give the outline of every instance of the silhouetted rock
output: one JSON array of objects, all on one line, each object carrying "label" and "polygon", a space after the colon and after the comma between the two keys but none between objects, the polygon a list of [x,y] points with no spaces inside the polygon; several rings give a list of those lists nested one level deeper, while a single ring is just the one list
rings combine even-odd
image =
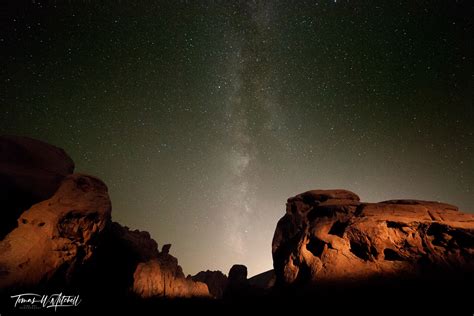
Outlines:
[{"label": "silhouetted rock", "polygon": [[247,281],[247,267],[244,265],[238,264],[236,264],[231,267],[229,274],[228,280],[230,284],[238,284],[243,283]]},{"label": "silhouetted rock", "polygon": [[113,222],[111,224],[111,230],[109,233],[111,234],[112,238],[111,242],[119,243],[123,246],[121,250],[129,256],[133,257],[135,261],[142,262],[147,261],[157,257],[159,255],[158,246],[157,242],[153,239],[147,231],[131,230],[127,227],[121,226],[119,223]]},{"label": "silhouetted rock", "polygon": [[17,225],[17,220],[21,213],[31,207],[32,205],[49,198],[55,193],[64,177],[72,173],[74,169],[74,163],[64,150],[37,140],[24,137],[12,136],[0,136],[0,204],[2,207],[2,212],[0,212],[0,240]]},{"label": "silhouetted rock", "polygon": [[222,298],[224,291],[227,286],[228,281],[227,276],[220,271],[212,271],[208,270],[206,271],[202,271],[195,275],[191,277],[191,279],[198,282],[202,282],[207,284],[209,291],[212,296],[216,298]]},{"label": "silhouetted rock", "polygon": [[227,299],[239,300],[246,297],[253,295],[252,287],[251,288],[247,279],[247,266],[239,264],[234,264],[229,271],[227,287],[225,289],[223,297]]},{"label": "silhouetted rock", "polygon": [[170,248],[171,248],[171,244],[166,244],[164,245],[163,245],[162,249],[162,253],[165,254],[169,254]]},{"label": "silhouetted rock", "polygon": [[80,266],[94,254],[96,240],[110,219],[111,213],[111,205],[105,184],[97,178],[79,174],[75,174],[66,177],[57,191],[51,198],[35,205],[21,215],[18,221],[19,225],[0,242],[0,288],[26,288],[49,282],[53,279],[67,281],[75,271],[76,266]]},{"label": "silhouetted rock", "polygon": [[260,289],[264,289],[264,290],[272,288],[275,284],[275,274],[273,269],[268,271],[267,271],[254,276],[248,280],[249,283],[252,287]]},{"label": "silhouetted rock", "polygon": [[377,203],[360,203],[357,195],[346,190],[309,191],[288,199],[286,213],[277,224],[272,246],[274,265],[277,282],[281,285],[305,285],[320,286],[324,284],[347,284],[373,281],[406,278],[428,279],[453,278],[461,271],[458,277],[463,278],[469,270],[472,276],[474,257],[474,215],[459,212],[455,206],[434,202],[410,200],[396,200]]}]

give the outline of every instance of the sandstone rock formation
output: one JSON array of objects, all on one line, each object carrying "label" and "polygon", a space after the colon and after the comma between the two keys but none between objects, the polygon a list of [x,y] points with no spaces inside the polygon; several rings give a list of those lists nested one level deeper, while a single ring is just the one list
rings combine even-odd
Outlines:
[{"label": "sandstone rock formation", "polygon": [[247,278],[248,273],[246,265],[238,264],[234,264],[229,271],[228,278],[227,286],[224,292],[223,297],[227,299],[241,299],[245,297],[249,297],[249,296],[254,294],[253,288],[250,285]]},{"label": "sandstone rock formation", "polygon": [[238,284],[245,283],[247,280],[247,274],[248,274],[246,266],[241,264],[234,264],[229,271],[229,276],[228,278],[229,284]]},{"label": "sandstone rock formation", "polygon": [[97,240],[97,249],[89,262],[76,274],[75,283],[78,287],[83,289],[83,292],[103,296],[105,292],[111,297],[126,297],[133,286],[133,275],[138,264],[144,262],[157,258],[159,254],[158,245],[151,237],[149,233],[145,231],[132,230],[115,222],[110,222],[104,229]]},{"label": "sandstone rock formation", "polygon": [[[111,205],[106,186],[102,181],[91,176],[72,173],[74,166],[72,160],[60,149],[28,138],[0,137],[0,179],[2,206],[0,239],[0,290],[14,291],[50,288],[55,290],[73,288],[100,304],[106,295],[109,301],[130,298],[131,293],[144,298],[167,297],[214,297],[240,301],[255,298],[279,299],[288,295],[284,286],[268,291],[274,285],[313,285],[358,283],[375,279],[412,278],[417,282],[421,280],[458,277],[468,279],[467,284],[471,287],[474,273],[474,216],[459,212],[455,206],[436,202],[409,200],[394,200],[377,203],[362,203],[356,194],[343,190],[318,190],[305,192],[288,200],[286,213],[277,225],[272,246],[274,269],[247,280],[247,267],[235,264],[229,271],[229,278],[217,271],[202,272],[186,279],[177,259],[170,254],[170,244],[163,245],[161,252],[149,233],[133,230],[111,221]],[[443,293],[435,297],[445,298],[445,293],[438,287],[432,292]],[[461,290],[450,296],[456,299],[465,292]],[[340,298],[328,291],[328,295],[322,301],[331,297]],[[353,302],[359,302],[360,296],[353,295]]]},{"label": "sandstone rock formation", "polygon": [[455,206],[434,202],[410,200],[395,200],[376,203],[362,203],[356,194],[343,190],[316,190],[303,193],[287,200],[286,214],[278,221],[272,244],[272,250],[277,283],[281,285],[298,284],[328,284],[340,282],[347,284],[381,278],[400,277],[433,278],[452,277],[436,273],[441,269],[445,272],[468,271],[472,277],[474,258],[474,215],[459,212]]},{"label": "sandstone rock formation", "polygon": [[227,276],[220,271],[212,271],[208,270],[206,271],[202,271],[195,275],[190,278],[194,281],[205,283],[208,287],[210,294],[215,298],[222,298],[224,291],[227,286]]},{"label": "sandstone rock formation", "polygon": [[[105,183],[95,177],[79,174],[71,174],[75,165],[63,150],[34,139],[6,136],[0,138],[0,178],[2,210],[0,231],[8,235],[0,242],[0,291],[12,291],[51,288],[55,290],[69,288],[79,289],[91,298],[106,295],[110,298],[127,297],[132,289],[145,297],[164,294],[171,297],[209,296],[207,286],[185,278],[176,258],[169,254],[170,244],[164,245],[161,253],[148,232],[133,231],[111,221],[111,204]],[[157,284],[157,278],[163,277],[163,287],[148,286]],[[137,278],[134,285],[134,271]]]},{"label": "sandstone rock formation", "polygon": [[272,288],[275,284],[275,280],[276,280],[274,271],[273,269],[268,271],[267,271],[254,276],[248,279],[250,286],[254,287],[254,288],[266,290]]},{"label": "sandstone rock formation", "polygon": [[72,173],[74,169],[74,164],[70,157],[61,149],[43,142],[25,137],[9,136],[0,136],[0,204],[2,207],[2,212],[0,212],[0,240],[16,226],[18,218],[22,212],[29,208],[34,204],[49,198],[55,193],[64,177]]},{"label": "sandstone rock formation", "polygon": [[111,205],[105,184],[97,178],[79,174],[75,174],[66,177],[55,194],[49,199],[35,205],[21,215],[18,221],[19,226],[6,236],[0,243],[0,288],[20,288],[38,285],[42,282],[47,283],[52,277],[67,280],[76,265],[81,264],[90,259],[96,245],[95,241],[110,220],[111,212]]},{"label": "sandstone rock formation", "polygon": [[196,282],[190,279],[185,278],[182,268],[178,264],[177,259],[169,254],[170,244],[163,246],[162,252],[154,259],[145,262],[139,263],[135,271],[134,276],[133,291],[142,298],[159,297],[167,297],[171,298],[180,297],[210,297],[209,291],[207,285],[201,282]]},{"label": "sandstone rock formation", "polygon": [[159,253],[158,246],[157,242],[153,239],[151,237],[149,233],[145,231],[131,230],[127,227],[122,226],[118,223],[112,221],[110,229],[111,229],[110,233],[112,237],[112,242],[119,243],[123,246],[122,251],[129,256],[133,256],[137,261],[142,262],[150,260],[154,258],[158,257]]}]

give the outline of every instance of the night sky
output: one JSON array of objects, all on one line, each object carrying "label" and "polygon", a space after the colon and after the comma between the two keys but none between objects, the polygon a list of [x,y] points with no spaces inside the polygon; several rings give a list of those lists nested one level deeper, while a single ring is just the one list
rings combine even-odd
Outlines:
[{"label": "night sky", "polygon": [[172,243],[171,253],[177,257],[186,274],[214,268],[227,272],[234,262],[247,265],[250,276],[272,268],[271,241],[277,220],[284,214],[286,198],[313,188],[344,188],[358,193],[364,201],[409,198],[443,201],[457,205],[466,212],[474,212],[474,129],[473,8],[469,1],[255,1],[33,1],[0,5],[0,133],[33,137],[64,148],[76,162],[77,171],[99,176],[108,185],[113,205],[113,219],[131,228],[149,231],[158,244]]}]

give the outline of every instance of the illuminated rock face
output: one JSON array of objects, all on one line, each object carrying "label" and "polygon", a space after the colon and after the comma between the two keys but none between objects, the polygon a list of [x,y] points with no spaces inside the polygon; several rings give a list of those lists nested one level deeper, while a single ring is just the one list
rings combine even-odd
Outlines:
[{"label": "illuminated rock face", "polygon": [[56,192],[51,198],[34,205],[22,214],[18,220],[18,227],[8,234],[0,243],[0,288],[26,288],[49,282],[52,278],[67,280],[75,270],[76,266],[85,263],[93,254],[96,247],[95,241],[110,220],[111,212],[111,204],[105,184],[99,179],[89,176],[78,174],[73,174],[65,178]]},{"label": "illuminated rock face", "polygon": [[163,245],[162,252],[154,259],[144,262],[138,264],[134,273],[134,278],[133,291],[142,298],[159,297],[167,297],[171,298],[180,297],[211,297],[207,285],[201,282],[196,282],[189,278],[185,278],[182,268],[178,265],[178,261],[175,257],[171,256],[168,252],[171,245]]},{"label": "illuminated rock face", "polygon": [[474,271],[474,215],[459,212],[456,206],[434,202],[411,200],[395,200],[376,203],[362,203],[356,194],[343,190],[312,190],[288,199],[286,213],[278,222],[272,244],[272,251],[277,284],[283,285],[298,284],[313,285],[368,282],[377,278],[385,280],[398,277],[436,278],[441,276],[435,272],[441,270],[455,274],[460,271]]}]

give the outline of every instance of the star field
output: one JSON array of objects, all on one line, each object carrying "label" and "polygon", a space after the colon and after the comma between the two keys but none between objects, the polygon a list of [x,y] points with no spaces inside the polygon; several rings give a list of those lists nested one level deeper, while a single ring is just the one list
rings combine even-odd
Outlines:
[{"label": "star field", "polygon": [[156,1],[152,3],[116,1],[19,1],[7,4],[0,18],[0,133],[34,137],[66,149],[76,163],[76,171],[96,175],[107,183],[113,206],[113,219],[134,229],[147,230],[159,244],[173,243],[172,252],[188,274],[215,268],[227,272],[234,263],[247,264],[250,276],[272,268],[271,241],[277,221],[284,214],[286,198],[314,188],[342,188],[354,191],[365,201],[408,198],[444,201],[457,205],[465,212],[474,212],[474,138],[472,9],[467,1],[388,1],[376,4],[372,1]]}]

